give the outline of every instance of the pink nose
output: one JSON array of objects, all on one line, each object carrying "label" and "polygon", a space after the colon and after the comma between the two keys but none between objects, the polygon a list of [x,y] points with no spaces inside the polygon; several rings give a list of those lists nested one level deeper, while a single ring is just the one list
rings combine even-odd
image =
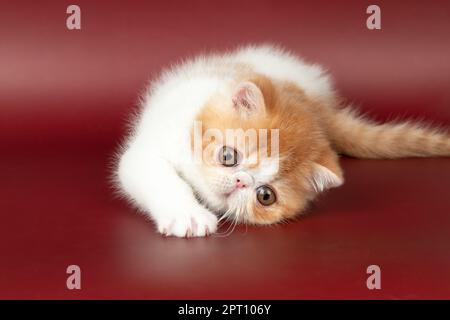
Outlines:
[{"label": "pink nose", "polygon": [[245,182],[241,181],[240,179],[236,179],[236,187],[239,188],[245,188],[247,185],[246,186]]},{"label": "pink nose", "polygon": [[236,188],[245,188],[249,186],[251,184],[252,180],[251,176],[244,172],[239,172],[235,177],[236,184]]}]

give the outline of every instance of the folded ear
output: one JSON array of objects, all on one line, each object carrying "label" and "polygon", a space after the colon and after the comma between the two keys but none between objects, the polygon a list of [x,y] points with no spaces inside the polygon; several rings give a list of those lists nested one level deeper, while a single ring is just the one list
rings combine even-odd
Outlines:
[{"label": "folded ear", "polygon": [[249,117],[256,115],[265,115],[265,106],[264,97],[261,91],[258,86],[251,82],[245,81],[240,84],[237,88],[233,95],[232,100],[234,106],[240,114],[244,116]]}]

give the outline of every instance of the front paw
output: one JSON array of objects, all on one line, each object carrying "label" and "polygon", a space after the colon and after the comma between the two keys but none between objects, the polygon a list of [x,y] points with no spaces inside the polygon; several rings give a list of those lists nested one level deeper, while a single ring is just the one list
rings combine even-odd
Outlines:
[{"label": "front paw", "polygon": [[167,236],[186,237],[204,237],[216,232],[217,228],[218,220],[216,216],[205,209],[193,212],[186,215],[182,215],[169,219],[167,219],[158,223],[158,231],[162,234]]}]

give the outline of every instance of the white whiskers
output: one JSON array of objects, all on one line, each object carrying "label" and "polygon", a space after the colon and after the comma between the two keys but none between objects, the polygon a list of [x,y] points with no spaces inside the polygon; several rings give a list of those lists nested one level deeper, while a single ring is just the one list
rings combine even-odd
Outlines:
[{"label": "white whiskers", "polygon": [[245,218],[247,214],[246,205],[247,207],[247,194],[244,192],[238,192],[230,202],[228,209],[219,219],[219,228],[226,222],[230,222],[230,223],[226,230],[223,232],[216,233],[216,236],[225,237],[231,235],[235,229],[238,223],[245,221]]}]

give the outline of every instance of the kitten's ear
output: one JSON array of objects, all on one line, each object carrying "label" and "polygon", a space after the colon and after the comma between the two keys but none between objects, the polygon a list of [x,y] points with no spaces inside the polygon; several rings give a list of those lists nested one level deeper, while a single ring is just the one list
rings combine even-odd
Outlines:
[{"label": "kitten's ear", "polygon": [[320,159],[313,164],[312,176],[310,182],[315,192],[321,192],[331,188],[338,187],[342,185],[344,181],[342,170],[339,164],[338,157],[336,153],[330,150],[326,152]]},{"label": "kitten's ear", "polygon": [[310,182],[311,182],[313,189],[317,192],[321,192],[331,188],[338,187],[344,183],[343,178],[326,167],[316,163],[314,165],[313,174]]},{"label": "kitten's ear", "polygon": [[232,99],[233,105],[238,111],[242,116],[250,117],[256,115],[265,115],[265,106],[264,97],[259,87],[253,83],[248,81],[244,81],[237,88],[233,95]]}]

